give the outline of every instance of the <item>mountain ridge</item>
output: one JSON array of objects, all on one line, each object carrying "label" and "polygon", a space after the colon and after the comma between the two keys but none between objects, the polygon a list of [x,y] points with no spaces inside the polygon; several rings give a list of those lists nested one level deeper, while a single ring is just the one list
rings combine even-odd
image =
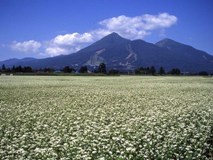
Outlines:
[{"label": "mountain ridge", "polygon": [[130,40],[122,37],[117,33],[113,32],[92,44],[78,51],[78,52],[67,55],[63,55],[41,59],[29,58],[8,60],[0,62],[0,65],[4,64],[9,67],[21,65],[24,66],[30,66],[34,68],[41,68],[48,67],[58,69],[62,68],[65,66],[71,66],[77,68],[83,65],[86,65],[92,67],[96,66],[103,62],[105,63],[108,69],[134,70],[134,69],[139,67],[154,66],[159,69],[162,65],[167,71],[173,68],[180,68],[184,72],[194,72],[207,71],[213,74],[213,56],[203,51],[196,49],[191,46],[177,42],[171,39],[167,38],[160,41],[154,44],[138,39],[134,40]]}]

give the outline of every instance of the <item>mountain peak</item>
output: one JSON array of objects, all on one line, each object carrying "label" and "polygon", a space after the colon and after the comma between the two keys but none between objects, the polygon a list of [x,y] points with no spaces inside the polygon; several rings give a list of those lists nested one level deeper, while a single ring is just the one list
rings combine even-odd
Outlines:
[{"label": "mountain peak", "polygon": [[99,40],[87,47],[79,51],[78,50],[78,54],[80,52],[88,52],[96,50],[97,48],[101,50],[101,49],[105,48],[106,49],[107,47],[111,47],[116,45],[125,44],[130,42],[131,41],[122,37],[117,33],[116,32],[112,32],[112,33],[106,36]]},{"label": "mountain peak", "polygon": [[120,36],[118,33],[114,32],[113,32],[108,35],[109,36]]},{"label": "mountain peak", "polygon": [[112,33],[104,37],[100,40],[95,43],[95,44],[100,43],[98,44],[102,43],[100,44],[104,43],[105,45],[106,43],[110,45],[115,44],[126,42],[131,40],[126,39],[122,37],[117,33],[116,32],[112,32]]},{"label": "mountain peak", "polygon": [[156,44],[161,42],[165,42],[163,43],[168,42],[166,43],[171,42],[176,42],[177,44],[177,42],[169,38],[165,38],[163,39],[156,43]]},{"label": "mountain peak", "polygon": [[118,34],[119,33],[114,32],[112,32],[112,33],[104,37],[103,39],[125,39]]},{"label": "mountain peak", "polygon": [[182,45],[182,44],[171,39],[167,38],[163,39],[160,41],[154,44],[160,47],[164,47],[178,45]]},{"label": "mountain peak", "polygon": [[169,38],[165,38],[160,41],[175,41]]}]

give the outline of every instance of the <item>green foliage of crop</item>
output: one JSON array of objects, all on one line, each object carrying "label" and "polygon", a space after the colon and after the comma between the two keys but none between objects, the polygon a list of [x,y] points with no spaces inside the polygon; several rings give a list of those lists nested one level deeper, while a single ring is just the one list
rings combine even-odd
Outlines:
[{"label": "green foliage of crop", "polygon": [[24,77],[14,76],[2,76],[0,79],[0,159],[101,159],[99,160],[109,159],[204,159],[212,153],[212,144],[207,142],[211,136],[213,125],[213,78],[191,77],[149,77],[131,76],[109,77],[56,77],[28,76]]}]

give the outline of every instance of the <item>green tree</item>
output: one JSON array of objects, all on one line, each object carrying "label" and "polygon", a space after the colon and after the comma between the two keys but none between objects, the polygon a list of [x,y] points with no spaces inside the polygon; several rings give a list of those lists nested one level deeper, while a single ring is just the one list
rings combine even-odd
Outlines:
[{"label": "green tree", "polygon": [[11,72],[13,72],[14,73],[16,68],[13,64],[12,70],[11,68]]},{"label": "green tree", "polygon": [[29,66],[25,66],[27,67],[23,67],[23,72],[29,73],[33,72],[33,69]]},{"label": "green tree", "polygon": [[208,72],[204,71],[202,71],[198,73],[198,75],[207,76],[208,74]]},{"label": "green tree", "polygon": [[23,70],[22,66],[19,66],[15,68],[15,72],[23,72]]},{"label": "green tree", "polygon": [[99,73],[103,73],[106,74],[106,65],[104,63],[100,63],[98,70]]},{"label": "green tree", "polygon": [[156,70],[154,66],[151,66],[150,71],[150,72],[153,76],[156,72]]},{"label": "green tree", "polygon": [[180,75],[181,72],[180,69],[176,68],[173,68],[169,73],[169,74],[176,75]]},{"label": "green tree", "polygon": [[159,70],[159,74],[162,75],[166,74],[165,73],[165,71],[163,67],[161,66]]},{"label": "green tree", "polygon": [[66,66],[61,70],[65,73],[70,73],[74,71],[75,71],[72,67]]},{"label": "green tree", "polygon": [[5,64],[3,64],[2,67],[2,72],[5,72],[6,70]]},{"label": "green tree", "polygon": [[83,66],[79,69],[79,73],[87,73],[88,71],[87,66]]},{"label": "green tree", "polygon": [[40,70],[44,72],[50,73],[55,71],[55,69],[51,68],[45,68],[43,69]]},{"label": "green tree", "polygon": [[140,72],[141,74],[140,69],[136,68],[138,69],[135,69],[135,74],[140,74]]},{"label": "green tree", "polygon": [[115,69],[111,69],[111,71],[110,69],[108,73],[112,75],[116,75],[119,74],[119,71]]}]

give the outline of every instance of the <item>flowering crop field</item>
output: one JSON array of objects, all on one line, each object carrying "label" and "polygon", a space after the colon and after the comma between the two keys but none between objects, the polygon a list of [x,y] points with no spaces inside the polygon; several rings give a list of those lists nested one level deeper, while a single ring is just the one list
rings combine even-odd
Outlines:
[{"label": "flowering crop field", "polygon": [[147,159],[211,159],[212,154],[213,128],[213,78],[193,77],[153,77],[131,76],[105,77],[63,76],[0,76],[0,159],[64,159],[119,159],[117,160],[128,159],[140,160]]}]

